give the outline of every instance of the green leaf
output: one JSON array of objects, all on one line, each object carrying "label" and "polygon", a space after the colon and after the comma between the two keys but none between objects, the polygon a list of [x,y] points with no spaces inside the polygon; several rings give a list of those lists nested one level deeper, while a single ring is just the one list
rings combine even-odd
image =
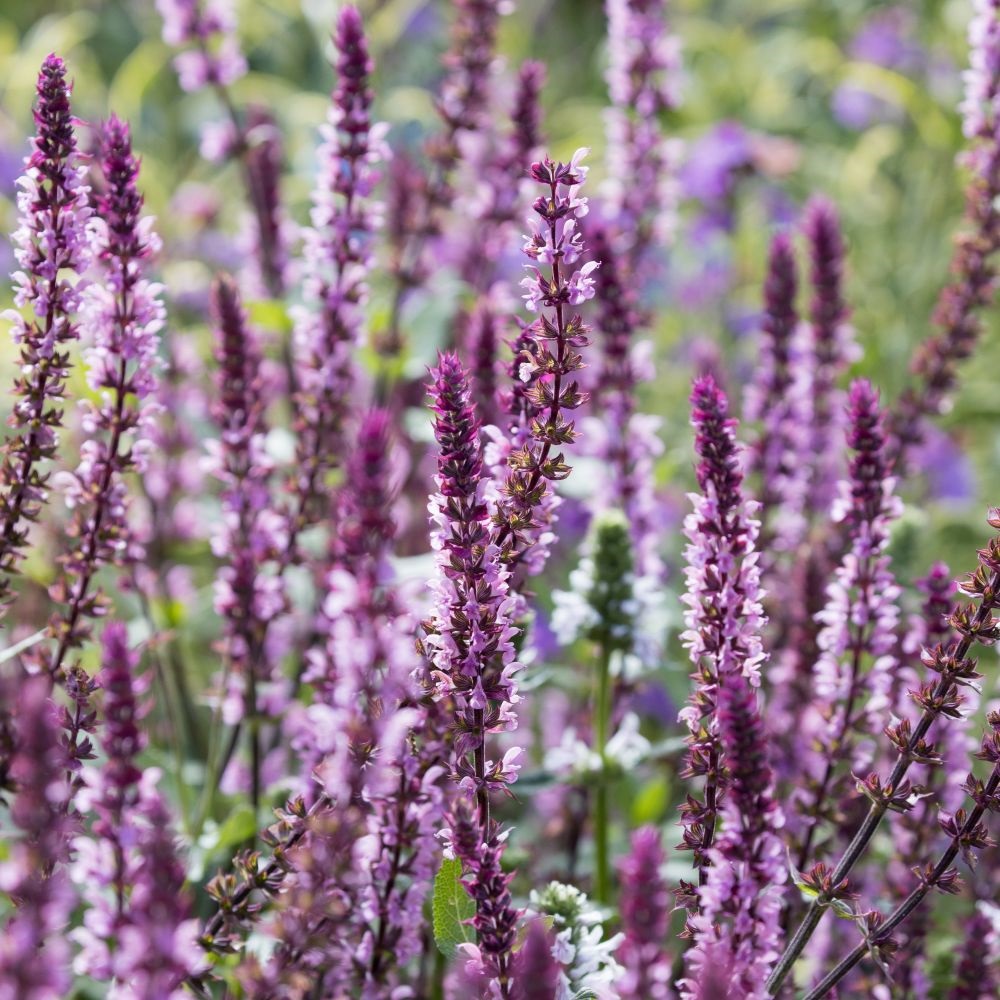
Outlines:
[{"label": "green leaf", "polygon": [[636,794],[632,800],[631,817],[633,826],[641,826],[648,823],[657,823],[662,819],[669,804],[669,788],[667,782],[663,777],[659,776],[646,783]]},{"label": "green leaf", "polygon": [[475,916],[475,903],[469,896],[461,882],[461,862],[457,859],[444,859],[434,881],[432,904],[433,926],[436,947],[448,959],[454,958],[458,945],[475,941],[475,933],[469,922]]}]

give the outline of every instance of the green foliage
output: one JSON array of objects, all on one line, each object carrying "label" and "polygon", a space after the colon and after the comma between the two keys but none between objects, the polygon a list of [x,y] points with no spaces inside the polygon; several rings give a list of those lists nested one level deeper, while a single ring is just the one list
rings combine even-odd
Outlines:
[{"label": "green foliage", "polygon": [[432,903],[433,931],[437,948],[447,958],[453,958],[459,944],[475,942],[475,932],[469,923],[475,914],[475,904],[461,882],[462,867],[460,860],[445,858],[434,880]]}]

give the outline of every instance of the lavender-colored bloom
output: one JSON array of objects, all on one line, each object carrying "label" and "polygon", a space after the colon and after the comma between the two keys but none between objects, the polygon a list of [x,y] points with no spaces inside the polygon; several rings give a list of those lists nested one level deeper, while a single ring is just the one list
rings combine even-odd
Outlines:
[{"label": "lavender-colored bloom", "polygon": [[245,165],[248,193],[254,209],[255,227],[255,259],[259,269],[259,282],[266,294],[274,298],[280,298],[286,289],[288,264],[288,223],[283,214],[279,189],[283,153],[280,132],[274,119],[266,109],[254,105],[247,109],[245,142],[246,146]]},{"label": "lavender-colored bloom", "polygon": [[753,466],[761,478],[761,519],[766,537],[780,551],[794,550],[805,533],[810,445],[808,431],[811,405],[810,359],[795,307],[797,276],[793,245],[787,233],[780,233],[772,240],[764,289],[764,313],[758,363],[755,367],[753,381],[747,391],[746,418],[762,422],[761,432],[752,454]]},{"label": "lavender-colored bloom", "polygon": [[836,464],[839,452],[837,445],[843,426],[843,398],[836,381],[858,352],[848,323],[849,311],[843,296],[843,274],[845,251],[839,220],[833,205],[824,199],[813,198],[806,209],[803,227],[810,249],[812,294],[809,310],[811,337],[810,352],[813,358],[811,441],[812,464],[809,499],[812,509],[823,511],[833,501],[840,472]]},{"label": "lavender-colored bloom", "polygon": [[176,852],[169,817],[155,786],[159,772],[140,769],[136,760],[146,741],[139,723],[148,706],[143,704],[149,678],[137,678],[138,657],[128,650],[124,625],[112,621],[102,635],[103,667],[99,680],[105,693],[103,743],[107,763],[86,772],[86,791],[77,796],[81,809],[95,814],[91,834],[76,837],[73,876],[88,904],[83,923],[71,935],[80,948],[74,964],[75,972],[113,983],[109,996],[116,998],[181,998],[181,982],[202,965],[202,954],[196,943],[197,922],[190,917],[190,903],[183,889],[185,874]]},{"label": "lavender-colored bloom", "polygon": [[948,1000],[989,1000],[997,995],[1000,984],[998,980],[996,960],[996,930],[994,924],[983,910],[978,907],[963,926],[964,943],[957,962],[954,985],[948,995]]},{"label": "lavender-colored bloom", "polygon": [[471,400],[467,375],[455,355],[443,355],[431,377],[436,440],[439,448],[437,485],[439,492],[432,497],[430,507],[434,529],[432,544],[438,554],[434,583],[434,610],[423,644],[432,662],[436,697],[454,699],[457,731],[454,744],[456,777],[478,799],[482,816],[488,816],[488,791],[501,790],[516,777],[513,750],[494,764],[483,759],[487,734],[515,728],[514,706],[519,702],[514,676],[520,665],[516,661],[512,639],[516,632],[511,620],[513,602],[508,589],[509,571],[502,565],[500,549],[491,535],[478,422]]},{"label": "lavender-colored bloom", "polygon": [[630,853],[619,863],[620,890],[619,909],[624,937],[616,956],[625,971],[618,985],[622,1000],[666,1000],[671,997],[672,963],[664,949],[669,927],[670,895],[662,871],[666,862],[659,832],[653,826],[645,826],[632,833]]},{"label": "lavender-colored bloom", "polygon": [[513,1000],[551,1000],[556,995],[560,970],[559,963],[553,958],[551,942],[543,920],[537,919],[529,924],[523,944],[517,955],[514,972],[514,984],[511,993]]},{"label": "lavender-colored bloom", "polygon": [[5,316],[13,321],[12,336],[20,348],[21,373],[13,385],[14,404],[10,421],[16,432],[4,443],[0,480],[0,615],[14,598],[10,578],[23,558],[29,523],[37,519],[47,498],[50,474],[39,466],[55,457],[62,415],[61,406],[70,361],[65,346],[79,337],[74,315],[79,309],[83,284],[78,278],[90,264],[91,250],[84,225],[90,215],[85,166],[80,162],[73,127],[65,65],[59,57],[50,54],[42,65],[37,84],[38,102],[34,114],[37,131],[16,198],[20,222],[12,237],[19,270],[14,273],[16,306],[30,306],[31,319],[12,311]]},{"label": "lavender-colored bloom", "polygon": [[[762,1000],[770,996],[764,983],[780,951],[781,886],[786,879],[786,865],[779,831],[783,823],[782,812],[775,798],[765,730],[758,709],[756,695],[744,676],[733,672],[721,675],[717,694],[720,741],[730,774],[722,812],[722,830],[712,851],[707,882],[699,890],[700,913],[692,918],[695,942],[685,961],[687,978],[681,982],[681,996],[688,1000],[699,997],[699,983],[709,964],[728,966],[730,979],[723,997]],[[732,958],[720,960],[719,947]]]},{"label": "lavender-colored bloom", "polygon": [[468,800],[458,799],[450,820],[451,848],[463,866],[465,886],[476,903],[476,914],[472,921],[477,933],[477,945],[466,947],[467,954],[489,979],[489,995],[506,999],[511,995],[512,965],[511,955],[519,912],[513,906],[509,885],[514,875],[503,873],[500,862],[507,834],[501,832],[495,821],[488,820],[485,828]]},{"label": "lavender-colored bloom", "polygon": [[677,106],[681,48],[678,39],[667,31],[666,0],[606,0],[609,63],[606,75],[612,104],[606,115],[609,157],[610,199],[616,222],[618,247],[627,254],[627,273],[638,280],[650,248],[667,244],[674,234],[678,196],[677,171],[681,155],[681,143],[664,138],[658,119],[661,112]]},{"label": "lavender-colored bloom", "polygon": [[343,446],[343,424],[360,375],[352,359],[362,340],[368,273],[371,264],[370,235],[379,223],[381,207],[370,199],[378,178],[378,164],[385,159],[384,126],[371,123],[372,94],[367,83],[373,68],[358,9],[346,5],[339,14],[335,36],[337,51],[337,83],[318,155],[322,169],[312,199],[311,225],[304,233],[306,307],[295,315],[295,337],[299,391],[296,398],[297,470],[294,484],[295,508],[291,526],[293,541],[299,531],[329,515],[325,477]]},{"label": "lavender-colored bloom", "polygon": [[66,609],[54,616],[49,630],[58,642],[45,667],[54,677],[62,674],[67,653],[85,642],[91,632],[86,618],[103,616],[108,601],[92,582],[101,566],[121,565],[141,557],[142,545],[128,522],[128,493],[124,476],[145,469],[156,402],[159,334],[165,320],[159,286],[146,278],[143,271],[160,246],[150,218],[141,216],[143,201],[136,185],[140,165],[132,153],[128,126],[113,116],[101,133],[101,166],[107,187],[97,200],[97,212],[88,225],[91,251],[102,279],[88,286],[81,305],[81,333],[90,387],[101,395],[101,403],[83,402],[83,428],[87,435],[76,471],[59,473],[54,479],[74,513],[71,548],[61,559],[64,573],[50,589],[50,595]]},{"label": "lavender-colored bloom", "polygon": [[868,382],[857,379],[850,388],[848,444],[852,450],[848,479],[840,483],[840,496],[834,505],[833,518],[846,526],[849,545],[827,589],[827,604],[817,617],[822,626],[817,641],[820,654],[815,669],[815,695],[811,714],[802,721],[801,732],[823,750],[818,754],[808,754],[809,777],[799,798],[808,825],[798,856],[798,865],[803,867],[818,828],[819,815],[832,791],[849,778],[837,776],[838,765],[847,761],[852,772],[863,775],[874,761],[875,748],[869,734],[878,733],[891,700],[891,690],[897,669],[895,632],[899,620],[898,589],[886,552],[890,526],[902,511],[886,454],[886,434],[877,394]]},{"label": "lavender-colored bloom", "polygon": [[[681,637],[695,667],[694,688],[687,707],[679,714],[690,730],[684,777],[705,777],[704,801],[690,795],[681,810],[684,829],[682,849],[691,850],[701,886],[705,884],[711,862],[709,851],[714,839],[720,795],[724,748],[720,741],[717,706],[718,688],[726,674],[742,674],[753,688],[760,684],[760,666],[765,657],[759,636],[765,623],[754,543],[757,535],[756,504],[743,499],[739,452],[735,434],[736,421],[727,417],[728,400],[710,375],[695,380],[691,398],[693,424],[696,429],[697,477],[701,493],[690,496],[695,510],[686,517],[684,529],[689,541],[686,551],[685,631]],[[700,905],[696,888],[682,881],[678,901],[696,911]]]},{"label": "lavender-colored bloom", "polygon": [[[223,693],[223,719],[231,725],[258,713],[265,695],[275,694],[265,651],[268,626],[285,608],[284,584],[273,567],[288,546],[286,521],[274,507],[271,491],[272,461],[265,449],[266,428],[258,346],[253,332],[249,329],[234,281],[223,275],[213,284],[212,301],[216,346],[218,398],[214,401],[213,416],[220,432],[220,440],[208,442],[210,464],[222,484],[222,520],[212,537],[212,550],[224,561],[216,577],[214,607],[225,623],[221,649],[229,668],[229,689]],[[253,799],[258,800],[260,773],[258,737],[251,735]]]},{"label": "lavender-colored bloom", "polygon": [[49,686],[44,677],[21,678],[16,690],[8,682],[3,693],[15,705],[15,752],[10,771],[18,788],[9,817],[21,836],[10,844],[9,854],[0,866],[0,888],[19,904],[0,931],[0,994],[27,1000],[61,1000],[69,991],[68,948],[62,933],[69,919],[74,900],[60,863],[67,859],[67,814],[69,791],[66,780],[66,755],[59,742],[59,729],[48,694]]},{"label": "lavender-colored bloom", "polygon": [[207,86],[228,87],[247,72],[247,64],[239,46],[232,0],[156,0],[156,7],[163,20],[162,40],[172,47],[186,49],[176,56],[174,62],[181,87],[186,91],[195,91]]},{"label": "lavender-colored bloom", "polygon": [[734,179],[738,173],[751,165],[753,158],[750,135],[742,125],[734,121],[723,121],[690,146],[680,174],[682,189],[686,197],[698,199],[710,207],[727,201],[733,189]]}]

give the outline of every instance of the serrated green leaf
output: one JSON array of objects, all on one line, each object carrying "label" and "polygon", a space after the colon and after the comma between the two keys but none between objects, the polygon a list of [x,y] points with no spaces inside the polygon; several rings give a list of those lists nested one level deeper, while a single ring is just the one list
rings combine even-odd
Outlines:
[{"label": "serrated green leaf", "polygon": [[453,958],[459,945],[463,943],[472,943],[475,939],[475,933],[469,922],[475,914],[475,906],[461,882],[461,862],[457,859],[444,859],[434,881],[432,904],[433,927],[436,947],[447,958]]}]

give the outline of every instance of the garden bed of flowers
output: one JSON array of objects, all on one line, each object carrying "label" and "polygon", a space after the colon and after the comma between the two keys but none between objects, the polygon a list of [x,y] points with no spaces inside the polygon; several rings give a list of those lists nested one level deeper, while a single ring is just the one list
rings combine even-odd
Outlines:
[{"label": "garden bed of flowers", "polygon": [[[860,997],[985,999],[1000,996],[1000,708],[994,647],[1000,636],[1000,505],[971,514],[976,464],[988,489],[996,482],[996,347],[988,336],[1000,245],[1000,1],[974,0],[963,67],[917,42],[917,16],[901,6],[868,11],[851,49],[857,67],[831,96],[849,171],[860,172],[873,145],[902,143],[901,106],[919,125],[905,142],[938,150],[962,131],[956,171],[911,176],[915,212],[948,227],[926,273],[893,274],[887,294],[915,329],[881,340],[876,279],[853,312],[852,261],[870,259],[846,237],[836,191],[802,189],[799,165],[811,128],[791,140],[725,119],[693,137],[683,113],[722,38],[664,0],[578,1],[582,36],[600,39],[592,59],[574,70],[566,4],[467,0],[319,5],[309,16],[332,40],[324,68],[330,99],[282,90],[248,58],[241,36],[289,5],[157,0],[156,9],[91,22],[74,12],[33,24],[4,93],[34,115],[31,141],[1,134],[0,173],[10,174],[8,410],[0,473],[0,998],[198,998],[624,1000]],[[162,33],[134,43],[101,115],[77,110],[94,69],[72,32],[124,32],[125,22]],[[142,140],[172,113],[158,86],[197,118],[197,143],[147,162]],[[918,77],[959,100],[920,112]],[[33,98],[20,78],[36,42],[65,40],[30,66]],[[409,62],[419,48],[441,67],[428,85]],[[532,24],[543,27],[544,59],[522,58]],[[602,115],[582,114],[572,90],[599,92]],[[699,57],[688,74],[686,24]],[[159,52],[159,83],[142,67]]]}]

